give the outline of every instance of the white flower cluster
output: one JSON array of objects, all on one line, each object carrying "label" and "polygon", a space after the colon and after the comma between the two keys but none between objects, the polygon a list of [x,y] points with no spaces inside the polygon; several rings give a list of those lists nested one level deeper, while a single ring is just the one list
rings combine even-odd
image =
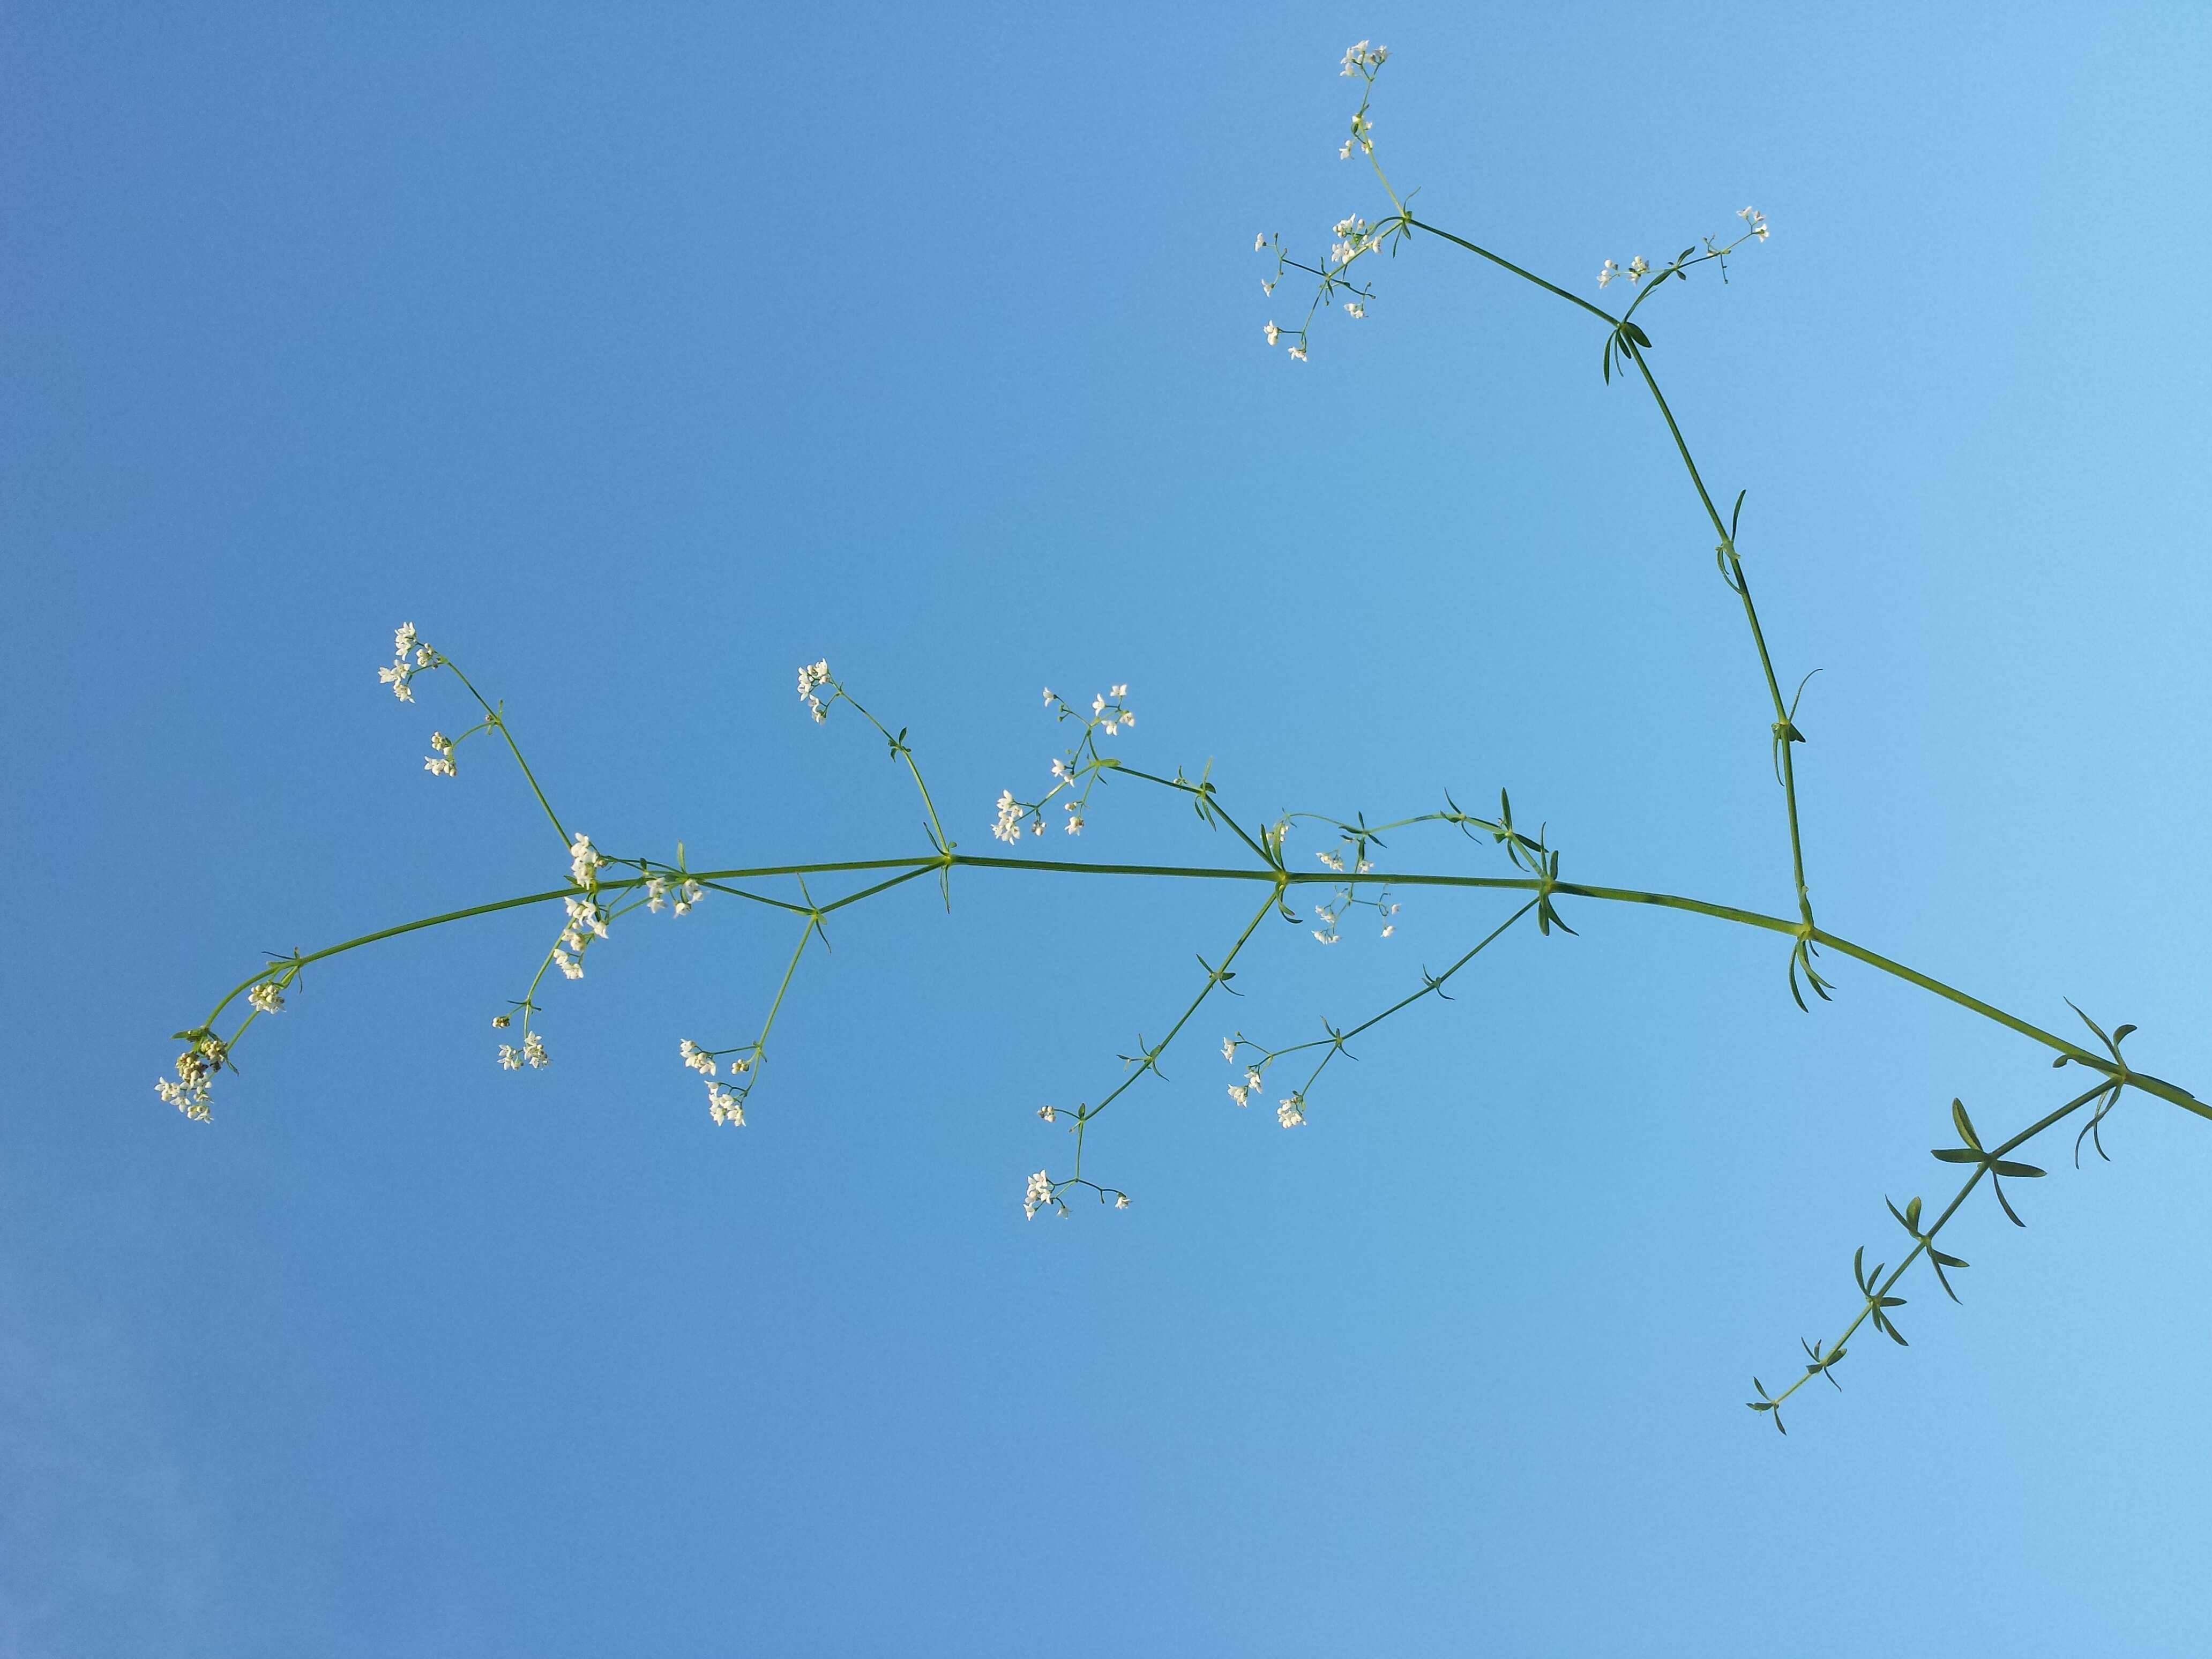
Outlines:
[{"label": "white flower cluster", "polygon": [[584,977],[583,957],[592,942],[608,938],[608,912],[595,901],[571,896],[564,900],[567,921],[560,939],[551,953],[552,960],[565,977],[573,981]]},{"label": "white flower cluster", "polygon": [[1364,74],[1371,79],[1372,71],[1378,70],[1388,60],[1390,49],[1382,46],[1370,46],[1370,41],[1364,40],[1347,48],[1341,61],[1341,76],[1347,77]]},{"label": "white flower cluster", "polygon": [[455,743],[441,733],[434,731],[429,742],[433,753],[425,758],[425,769],[432,775],[450,777],[457,775],[457,769],[454,759]]},{"label": "white flower cluster", "polygon": [[1304,1110],[1304,1097],[1302,1093],[1295,1092],[1279,1103],[1277,1115],[1280,1127],[1287,1128],[1303,1126],[1306,1121]]},{"label": "white flower cluster", "polygon": [[1763,242],[1770,235],[1770,228],[1764,216],[1753,207],[1747,205],[1737,212],[1736,216],[1746,222],[1749,234]]},{"label": "white flower cluster", "polygon": [[820,689],[830,683],[830,671],[825,659],[809,665],[802,665],[798,674],[798,695],[809,706],[812,719],[817,723],[826,720],[827,703],[818,694]]},{"label": "white flower cluster", "polygon": [[1373,863],[1361,855],[1362,842],[1346,842],[1347,850],[1325,850],[1316,853],[1316,859],[1331,870],[1354,877],[1354,884],[1338,888],[1330,905],[1316,905],[1313,918],[1322,925],[1313,932],[1313,938],[1327,945],[1340,941],[1337,925],[1346,909],[1356,907],[1373,908],[1383,922],[1380,937],[1388,938],[1395,934],[1395,917],[1401,907],[1389,899],[1387,887],[1379,899],[1370,900],[1356,897],[1356,878],[1372,872]]},{"label": "white flower cluster", "polygon": [[1053,785],[1038,801],[1019,801],[1011,789],[1003,790],[996,803],[993,836],[1009,844],[1017,844],[1025,826],[1032,835],[1042,835],[1045,825],[1042,808],[1065,792],[1079,792],[1063,804],[1066,833],[1079,836],[1085,826],[1085,814],[1090,793],[1101,772],[1112,769],[1096,746],[1100,737],[1114,738],[1134,724],[1134,714],[1127,707],[1127,685],[1121,683],[1095,696],[1088,715],[1047,687],[1042,690],[1046,708],[1057,709],[1056,720],[1083,720],[1084,732],[1064,756],[1053,758],[1048,764]]},{"label": "white flower cluster", "polygon": [[677,916],[684,915],[698,902],[705,890],[697,881],[687,878],[679,884],[672,885],[665,878],[655,876],[648,878],[646,888],[647,909],[655,914],[671,906],[672,895],[672,913]]},{"label": "white flower cluster", "polygon": [[211,1121],[211,1083],[213,1076],[225,1066],[228,1055],[228,1046],[210,1032],[203,1032],[194,1039],[192,1045],[179,1055],[175,1063],[177,1080],[157,1079],[156,1095],[194,1121]]},{"label": "white flower cluster", "polygon": [[247,994],[248,1003],[257,1013],[272,1014],[281,1011],[285,1006],[280,987],[276,981],[264,981],[253,987]]},{"label": "white flower cluster", "polygon": [[395,633],[394,659],[391,666],[379,669],[380,683],[392,686],[395,697],[403,702],[413,701],[410,681],[416,673],[434,665],[437,656],[432,648],[420,641],[412,622],[403,624]]},{"label": "white flower cluster", "polygon": [[541,1037],[534,1031],[526,1031],[520,1048],[502,1043],[498,1050],[498,1063],[503,1070],[518,1071],[526,1065],[532,1068],[542,1068],[550,1062]]},{"label": "white flower cluster", "polygon": [[[685,1067],[701,1073],[706,1079],[710,1117],[717,1127],[744,1127],[743,1103],[747,1089],[716,1082],[718,1052],[702,1048],[688,1038],[678,1044],[679,1058]],[[732,1079],[750,1069],[757,1054],[742,1051],[726,1062]]]},{"label": "white flower cluster", "polygon": [[745,1127],[741,1096],[726,1085],[710,1082],[708,1085],[710,1118],[717,1127]]},{"label": "white flower cluster", "polygon": [[1601,289],[1606,287],[1617,276],[1625,276],[1633,284],[1638,283],[1649,273],[1650,266],[1640,254],[1632,258],[1626,267],[1620,266],[1609,258],[1603,263],[1597,285]]},{"label": "white flower cluster", "polygon": [[1027,1180],[1024,1207],[1026,1218],[1033,1218],[1038,1209],[1054,1204],[1054,1184],[1046,1171],[1040,1170],[1030,1176]]}]

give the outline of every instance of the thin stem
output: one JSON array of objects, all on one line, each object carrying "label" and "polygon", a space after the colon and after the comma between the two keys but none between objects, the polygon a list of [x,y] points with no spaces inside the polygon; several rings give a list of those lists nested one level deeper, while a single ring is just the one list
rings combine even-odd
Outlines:
[{"label": "thin stem", "polygon": [[487,701],[458,666],[441,653],[437,661],[450,671],[485,712],[487,726],[498,731],[507,745],[541,806],[566,848],[574,841],[555,811],[507,726],[501,711]]}]

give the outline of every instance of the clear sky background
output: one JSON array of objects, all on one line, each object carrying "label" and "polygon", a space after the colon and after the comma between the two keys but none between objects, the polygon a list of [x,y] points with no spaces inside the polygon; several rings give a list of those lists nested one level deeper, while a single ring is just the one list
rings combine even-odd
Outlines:
[{"label": "clear sky background", "polygon": [[[912,740],[966,848],[1054,751],[1036,690],[1131,685],[1136,764],[1205,764],[1234,804],[1390,815],[1510,789],[1580,878],[1787,909],[1787,858],[1755,663],[1649,403],[1601,380],[1590,320],[1431,241],[1385,267],[1370,319],[1324,327],[1305,366],[1264,346],[1255,230],[1308,250],[1378,195],[1338,160],[1349,40],[1388,41],[1376,136],[1422,211],[1587,293],[1603,258],[1661,257],[1760,206],[1773,241],[1657,302],[1654,357],[1717,489],[1750,489],[1742,537],[1784,678],[1814,669],[1800,765],[1814,894],[1826,924],[2059,1029],[2078,1000],[2158,1073],[2212,1091],[2207,1016],[2208,232],[2212,24],[2203,7],[1053,7],[12,6],[0,22],[0,513],[13,638],[3,660],[13,1037],[0,1129],[0,1655],[1504,1653],[2205,1652],[2212,1326],[2212,1125],[2132,1097],[2083,1172],[2051,1146],[2017,1232],[1982,1200],[1957,1224],[1963,1309],[1912,1280],[1904,1352],[1869,1336],[1778,1437],[1741,1402],[1849,1316],[1852,1249],[1895,1257],[1882,1196],[1942,1192],[1949,1098],[2009,1129],[2066,1092],[2032,1047],[1847,963],[1809,1018],[1790,1003],[1778,940],[1680,916],[1568,905],[1578,938],[1513,938],[1437,1006],[1372,1033],[1292,1133],[1224,1097],[1229,1027],[1289,1040],[1375,1009],[1488,928],[1496,902],[1412,895],[1393,939],[1264,928],[1237,984],[1091,1143],[1133,1209],[1024,1222],[1023,1176],[1066,1152],[1036,1107],[1097,1097],[1242,924],[1243,894],[979,872],[852,912],[798,981],[746,1129],[715,1131],[675,1042],[741,1040],[772,993],[791,930],[728,902],[625,927],[549,1000],[550,1070],[501,1074],[488,1025],[550,931],[536,912],[385,945],[315,969],[194,1127],[153,1097],[180,1028],[262,957],[558,880],[562,863],[516,778],[476,744],[453,782],[422,772],[428,732],[465,723],[449,686],[401,708],[373,678],[406,618],[502,696],[563,813],[610,848],[728,863],[921,851],[911,793],[854,721],[806,722],[792,674],[821,655]],[[1102,800],[1081,849],[1133,861],[1226,859],[1223,838],[1122,788]],[[1497,854],[1441,836],[1393,859],[1485,873]]]}]

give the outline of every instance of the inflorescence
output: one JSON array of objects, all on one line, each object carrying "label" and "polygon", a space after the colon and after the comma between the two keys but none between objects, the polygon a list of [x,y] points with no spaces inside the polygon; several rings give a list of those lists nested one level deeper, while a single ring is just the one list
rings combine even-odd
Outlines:
[{"label": "inflorescence", "polygon": [[[955,869],[1008,869],[1197,880],[1259,890],[1257,908],[1214,962],[1200,954],[1195,991],[1156,1041],[1139,1036],[1112,1088],[1072,1108],[1045,1104],[1035,1115],[1073,1139],[1068,1173],[1040,1168],[1024,1179],[1023,1212],[1069,1212],[1069,1198],[1085,1193],[1127,1210],[1129,1194],[1085,1175],[1086,1134],[1097,1118],[1148,1074],[1216,992],[1234,995],[1246,947],[1270,917],[1334,946],[1354,913],[1367,912],[1383,940],[1395,935],[1402,889],[1444,889],[1504,901],[1504,914],[1441,972],[1421,967],[1419,986],[1361,1021],[1322,1024],[1319,1037],[1273,1044],[1235,1030],[1219,1044],[1236,1107],[1272,1100],[1279,1127],[1305,1127],[1326,1072],[1373,1027],[1427,999],[1450,1000],[1446,987],[1489,947],[1526,921],[1540,939],[1571,933],[1559,900],[1652,905],[1764,931],[1788,940],[1787,988],[1800,1009],[1832,988],[1814,960],[1824,948],[1899,978],[2015,1032],[2094,1074],[2091,1086],[2008,1138],[1990,1143],[1956,1098],[1949,1115],[1957,1141],[1932,1156],[1966,1172],[1959,1192],[1937,1212],[1916,1196],[1887,1210],[1913,1242],[1894,1267],[1853,1257],[1858,1310],[1833,1340],[1806,1340],[1803,1373],[1771,1393],[1755,1378],[1752,1408],[1782,1426],[1783,1404],[1814,1376],[1829,1382],[1863,1325],[1903,1346],[1897,1285],[1923,1257],[1947,1295],[1966,1262],[1935,1241],[1984,1181],[2007,1218],[2021,1223],[2006,1186],[2045,1174],[2013,1154],[2045,1132],[2078,1117],[2075,1163],[2086,1141],[2103,1158],[2102,1127],[2128,1089],[2212,1119],[2212,1108],[2176,1085],[2132,1068],[2121,1047],[2135,1026],[2106,1030],[2081,1014],[2097,1047],[2076,1043],[1826,931],[1816,922],[1806,871],[1793,766],[1804,682],[1784,701],[1738,540],[1744,494],[1723,518],[1647,362],[1650,339],[1636,314],[1667,283],[1710,262],[1726,280],[1728,257],[1771,232],[1757,209],[1741,209],[1741,231],[1725,244],[1709,238],[1656,267],[1639,255],[1599,267],[1600,291],[1620,279],[1636,296],[1619,315],[1413,213],[1379,163],[1370,106],[1389,51],[1361,40],[1343,54],[1341,73],[1360,82],[1361,97],[1338,155],[1366,158],[1391,210],[1373,222],[1354,213],[1335,222],[1324,261],[1293,260],[1280,236],[1255,239],[1276,261],[1261,289],[1269,296],[1293,269],[1315,278],[1314,299],[1294,329],[1267,321],[1264,337],[1304,362],[1318,315],[1335,306],[1362,319],[1374,291],[1355,269],[1423,235],[1468,252],[1603,322],[1602,380],[1637,380],[1648,391],[1712,530],[1717,572],[1742,612],[1765,678],[1774,774],[1784,797],[1794,913],[1778,916],[1675,895],[1565,881],[1547,830],[1519,828],[1503,790],[1495,817],[1467,812],[1447,793],[1443,807],[1383,823],[1289,811],[1264,822],[1231,810],[1206,765],[1196,776],[1146,771],[1101,745],[1134,730],[1127,684],[1115,684],[1084,706],[1044,690],[1044,710],[1074,735],[1048,763],[1049,784],[1032,800],[1006,788],[996,800],[992,836],[1017,851],[1056,821],[1071,838],[1083,833],[1097,790],[1114,780],[1170,790],[1233,857],[1227,866],[1126,866],[963,854],[945,830],[908,738],[876,718],[821,659],[798,670],[798,697],[817,725],[842,703],[877,734],[919,793],[927,851],[875,859],[744,869],[692,869],[680,841],[672,860],[609,853],[559,817],[524,757],[500,704],[486,700],[458,666],[404,623],[378,680],[406,704],[424,675],[451,674],[480,718],[454,737],[432,732],[424,771],[453,780],[461,744],[495,733],[515,763],[560,845],[563,885],[390,927],[314,951],[271,958],[179,1038],[186,1044],[156,1091],[192,1121],[210,1121],[214,1082],[254,1021],[283,1011],[307,965],[403,933],[557,901],[561,922],[521,994],[493,1017],[498,1067],[516,1073],[550,1063],[538,1024],[548,975],[578,982],[617,922],[636,912],[686,917],[709,893],[782,913],[798,938],[755,1035],[722,1048],[679,1039],[679,1064],[703,1084],[711,1124],[742,1127],[787,995],[811,945],[828,945],[827,921],[838,911],[933,875],[948,908]],[[1494,872],[1379,869],[1389,838],[1427,825],[1452,830],[1504,855]],[[1291,867],[1287,842],[1302,823],[1328,834],[1313,867]],[[226,1037],[216,1025],[240,1000],[245,1011]],[[858,884],[825,899],[809,883]]]}]

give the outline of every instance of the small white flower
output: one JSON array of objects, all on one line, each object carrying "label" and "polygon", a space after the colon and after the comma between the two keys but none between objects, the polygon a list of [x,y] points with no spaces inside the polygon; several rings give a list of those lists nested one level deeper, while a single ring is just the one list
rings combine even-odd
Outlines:
[{"label": "small white flower", "polygon": [[666,906],[667,884],[664,878],[656,876],[649,878],[647,884],[647,907],[650,912],[656,914]]},{"label": "small white flower", "polygon": [[1598,279],[1598,286],[1602,289],[1607,286],[1619,273],[1619,267],[1615,262],[1609,258],[1605,260]]},{"label": "small white flower", "polygon": [[1048,686],[1042,689],[1042,696],[1045,705],[1049,706],[1054,700],[1054,695]]},{"label": "small white flower", "polygon": [[679,1042],[679,1055],[684,1066],[694,1070],[710,1079],[717,1074],[716,1062],[708,1052],[700,1048],[689,1038]]},{"label": "small white flower", "polygon": [[1118,1210],[1125,1210],[1130,1207],[1130,1200],[1127,1194],[1117,1194],[1115,1207]]},{"label": "small white flower", "polygon": [[564,976],[572,981],[580,980],[584,976],[585,969],[580,961],[572,957],[563,949],[556,947],[552,953],[554,962]]},{"label": "small white flower", "polygon": [[1263,1084],[1261,1075],[1256,1068],[1247,1066],[1246,1085],[1249,1090],[1254,1091],[1263,1091]]},{"label": "small white flower", "polygon": [[1264,233],[1255,234],[1254,251],[1263,251],[1267,245],[1267,238]]},{"label": "small white flower", "polygon": [[1037,1114],[1041,1119],[1048,1123],[1054,1122],[1056,1119],[1056,1109],[1050,1103],[1040,1108]]},{"label": "small white flower", "polygon": [[1016,801],[1010,789],[1003,791],[997,803],[997,820],[993,830],[994,837],[1010,844],[1018,843],[1021,829],[1025,815],[1021,805]]},{"label": "small white flower", "polygon": [[1364,319],[1366,315],[1364,307],[1355,302],[1346,301],[1344,307],[1346,313],[1354,319]]},{"label": "small white flower", "polygon": [[[1271,296],[1279,279],[1273,280],[1267,279],[1261,279],[1261,285],[1264,296]],[[1270,343],[1274,343],[1271,339]]]},{"label": "small white flower", "polygon": [[434,731],[429,743],[434,753],[425,759],[425,769],[434,775],[456,776],[457,771],[454,758],[454,742]]},{"label": "small white flower", "polygon": [[1079,812],[1072,814],[1067,820],[1066,828],[1068,835],[1076,836],[1080,834],[1085,825],[1085,821]]},{"label": "small white flower", "polygon": [[248,994],[248,1003],[257,1012],[272,1014],[282,1010],[285,1005],[278,986],[272,982],[264,981],[251,988]]},{"label": "small white flower", "polygon": [[521,1069],[524,1062],[521,1051],[509,1044],[500,1044],[498,1050],[498,1063],[502,1069],[515,1071]]},{"label": "small white flower", "polygon": [[1266,325],[1263,331],[1267,343],[1272,347],[1278,343],[1281,331],[1274,321],[1271,320]]},{"label": "small white flower", "polygon": [[[686,879],[680,890],[680,896],[673,902],[672,914],[679,917],[687,914],[697,903],[703,894],[704,889],[695,880]],[[604,928],[600,933],[604,938]]]},{"label": "small white flower", "polygon": [[1279,1102],[1278,1116],[1279,1126],[1286,1128],[1302,1126],[1305,1121],[1302,1094],[1294,1094]]},{"label": "small white flower", "polygon": [[1340,146],[1339,153],[1340,159],[1348,159],[1352,150],[1352,143],[1351,140],[1347,140]]},{"label": "small white flower", "polygon": [[1249,1093],[1249,1088],[1243,1085],[1229,1085],[1227,1091],[1230,1096],[1240,1108],[1248,1106]]},{"label": "small white flower", "polygon": [[1053,1183],[1046,1171],[1040,1170],[1030,1176],[1027,1180],[1024,1206],[1026,1218],[1032,1218],[1037,1209],[1048,1206],[1053,1202]]},{"label": "small white flower", "polygon": [[525,1061],[533,1068],[542,1068],[550,1064],[550,1058],[541,1037],[534,1031],[526,1032],[522,1048]]},{"label": "small white flower", "polygon": [[491,1023],[494,1029],[506,1029],[511,1024],[511,1016],[507,1013],[501,1013],[493,1017]]},{"label": "small white flower", "polygon": [[1291,348],[1288,355],[1291,359],[1302,362],[1309,362],[1307,350],[1303,345]]},{"label": "small white flower", "polygon": [[1222,1047],[1222,1054],[1224,1060],[1234,1061],[1237,1047],[1237,1041],[1234,1036],[1224,1038]]},{"label": "small white flower", "polygon": [[1632,258],[1626,270],[1626,273],[1632,284],[1639,282],[1650,271],[1650,266],[1640,254]]}]

